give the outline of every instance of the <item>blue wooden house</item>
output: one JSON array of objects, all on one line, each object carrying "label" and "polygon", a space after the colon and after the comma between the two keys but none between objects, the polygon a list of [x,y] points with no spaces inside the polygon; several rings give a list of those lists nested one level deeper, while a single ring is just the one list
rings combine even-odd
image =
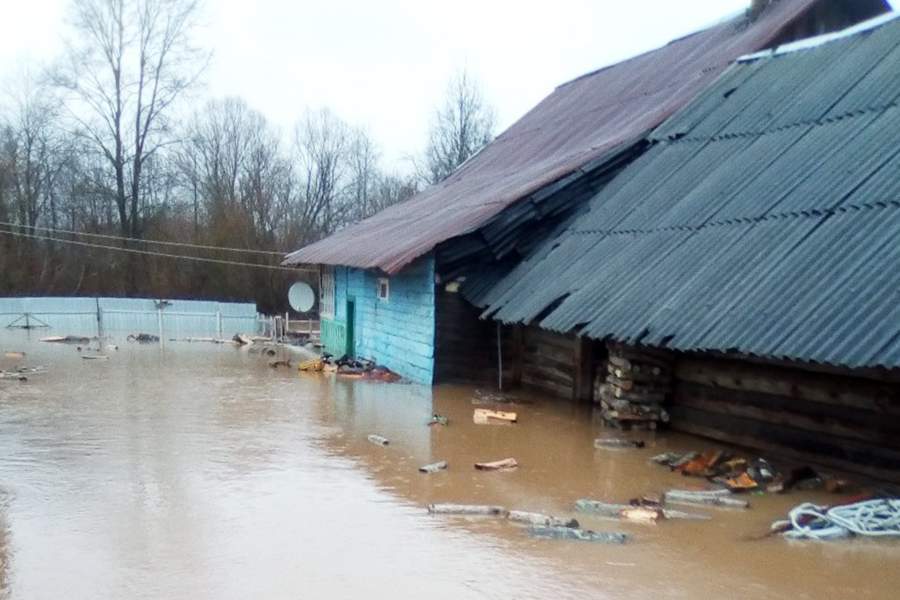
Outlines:
[{"label": "blue wooden house", "polygon": [[[648,133],[706,89],[740,56],[800,38],[840,28],[887,10],[883,0],[757,0],[745,14],[672,42],[659,49],[585,75],[559,87],[448,178],[411,198],[287,256],[284,265],[320,265],[320,303],[322,338],[329,353],[371,359],[416,382],[427,384],[452,380],[495,380],[503,354],[496,325],[480,318],[480,311],[463,299],[459,287],[464,284],[468,291],[515,268],[534,246],[575,216],[621,169],[646,151]],[[555,280],[548,276],[540,285],[552,288]]]}]

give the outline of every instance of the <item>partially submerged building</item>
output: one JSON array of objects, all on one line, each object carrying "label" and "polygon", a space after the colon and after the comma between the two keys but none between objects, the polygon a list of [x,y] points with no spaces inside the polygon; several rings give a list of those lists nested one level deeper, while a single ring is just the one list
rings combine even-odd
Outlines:
[{"label": "partially submerged building", "polygon": [[554,358],[572,370],[606,380],[605,353],[669,361],[673,370],[666,404],[674,428],[897,480],[900,467],[900,21],[893,13],[847,31],[742,58],[698,98],[648,136],[650,146],[589,201],[588,210],[544,242],[515,270],[472,292],[470,298],[503,324],[534,327],[590,346],[587,363],[573,352]]},{"label": "partially submerged building", "polygon": [[[479,312],[458,293],[461,282],[469,295],[480,296],[496,279],[532,252],[534,245],[566,222],[624,166],[647,150],[646,134],[697,96],[741,55],[858,22],[888,9],[884,0],[756,0],[748,13],[675,41],[662,48],[565,83],[440,184],[431,187],[411,199],[287,256],[285,265],[313,264],[322,266],[320,304],[323,342],[330,353],[370,358],[417,382],[428,383],[457,379],[476,380],[496,376],[498,357],[494,325],[478,318]],[[574,381],[575,395],[588,396],[584,375]],[[552,276],[540,283],[547,288],[557,286]],[[576,340],[574,353],[579,354],[588,346]],[[531,329],[537,341],[544,333]]]}]

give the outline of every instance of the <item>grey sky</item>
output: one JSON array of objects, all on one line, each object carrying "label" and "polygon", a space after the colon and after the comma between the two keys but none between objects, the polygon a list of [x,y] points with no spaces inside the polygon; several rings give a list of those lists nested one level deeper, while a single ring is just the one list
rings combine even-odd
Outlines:
[{"label": "grey sky", "polygon": [[[465,65],[481,82],[488,99],[496,108],[502,130],[560,83],[587,71],[652,48],[746,7],[749,0],[645,0],[639,3],[616,0],[556,0],[552,3],[475,0],[455,0],[452,4],[407,0],[326,0],[317,2],[282,0],[206,0],[205,25],[197,41],[214,52],[203,96],[240,95],[286,131],[306,107],[329,107],[350,123],[366,126],[376,139],[389,166],[403,167],[403,157],[421,152],[431,114],[441,99],[449,76]],[[60,51],[68,0],[5,0],[4,17],[0,22],[0,75],[9,75],[29,61],[47,61]]]}]

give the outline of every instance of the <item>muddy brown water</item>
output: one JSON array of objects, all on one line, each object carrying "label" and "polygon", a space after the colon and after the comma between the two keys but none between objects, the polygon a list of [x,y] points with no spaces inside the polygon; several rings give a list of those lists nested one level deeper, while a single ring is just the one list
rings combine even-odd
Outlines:
[{"label": "muddy brown water", "polygon": [[[595,450],[591,440],[605,432],[585,409],[519,392],[516,406],[520,423],[508,426],[472,423],[474,388],[461,386],[429,387],[346,381],[268,368],[265,359],[234,348],[197,344],[169,344],[164,348],[124,344],[106,361],[84,361],[73,347],[36,343],[24,333],[0,335],[0,368],[22,362],[3,357],[6,350],[26,350],[25,364],[45,364],[50,371],[27,382],[0,381],[0,585],[3,597],[28,599],[87,598],[607,598],[897,598],[900,587],[900,543],[889,542],[788,543],[781,539],[746,542],[800,501],[835,501],[832,495],[796,492],[785,496],[751,496],[752,508],[745,512],[710,510],[712,521],[639,525],[598,520],[573,512],[574,500],[584,497],[619,503],[642,493],[699,484],[646,462],[658,452],[715,447],[699,438],[669,434],[649,435],[647,449],[623,451]],[[428,516],[424,507],[431,502],[488,503],[578,518],[586,528],[631,533],[633,542],[622,546],[531,539],[522,527],[499,520]],[[522,467],[512,472],[478,472],[473,462],[515,457]],[[416,467],[440,460],[448,460],[449,470],[424,476]],[[424,425],[434,410],[451,418],[447,428]],[[382,448],[366,441],[372,432],[388,437],[391,445]]]}]

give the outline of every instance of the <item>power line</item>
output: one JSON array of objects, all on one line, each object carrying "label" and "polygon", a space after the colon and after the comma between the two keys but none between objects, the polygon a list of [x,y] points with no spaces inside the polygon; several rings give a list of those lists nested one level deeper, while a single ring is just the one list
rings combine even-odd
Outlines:
[{"label": "power line", "polygon": [[41,239],[83,247],[135,254],[165,258],[178,259],[207,263],[281,271],[296,273],[303,271],[314,272],[314,268],[296,268],[273,265],[267,265],[244,262],[174,254],[96,244],[74,240],[61,239],[48,236],[0,229],[0,234],[35,239]]},{"label": "power line", "polygon": [[106,239],[144,243],[169,246],[221,251],[253,254],[274,255],[281,257],[285,256],[286,252],[271,251],[225,247],[218,246],[156,240],[152,240],[106,234],[100,234],[74,231],[48,227],[30,226],[0,221],[0,226],[21,229],[30,229],[44,231],[52,233]]}]

